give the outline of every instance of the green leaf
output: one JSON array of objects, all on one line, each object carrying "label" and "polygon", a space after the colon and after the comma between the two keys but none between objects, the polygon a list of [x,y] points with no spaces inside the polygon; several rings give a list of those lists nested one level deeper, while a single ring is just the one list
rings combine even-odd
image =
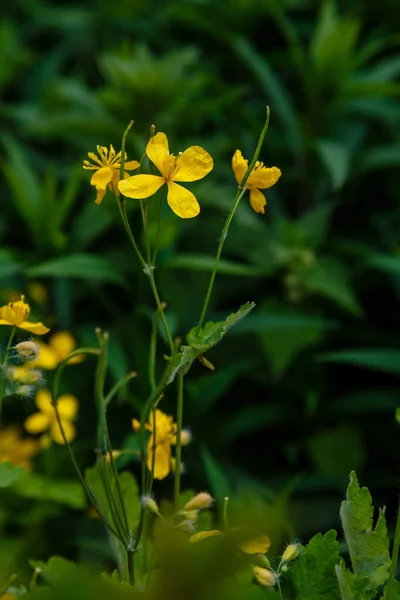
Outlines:
[{"label": "green leaf", "polygon": [[347,147],[343,144],[333,140],[323,140],[321,139],[316,141],[316,149],[322,162],[329,173],[332,183],[333,188],[335,191],[339,191],[347,180],[350,171],[351,163],[351,157],[350,152]]},{"label": "green leaf", "polygon": [[391,563],[389,552],[389,542],[387,534],[386,521],[384,515],[384,509],[380,509],[378,518],[375,528],[373,528],[373,508],[371,495],[366,487],[360,488],[355,472],[353,470],[350,475],[350,483],[348,487],[346,500],[342,502],[340,513],[343,528],[351,559],[354,574],[358,579],[368,577],[370,587],[376,588],[387,580]]},{"label": "green leaf", "polygon": [[321,472],[331,477],[340,478],[346,478],[350,470],[361,467],[364,463],[366,456],[366,448],[364,438],[361,432],[357,428],[346,425],[340,425],[336,428],[319,434],[313,437],[308,440],[308,450],[314,463]]},{"label": "green leaf", "polygon": [[[187,253],[176,256],[163,263],[163,268],[186,269],[193,271],[199,271],[212,272],[215,265],[215,256],[207,256],[200,254],[191,254]],[[235,262],[230,260],[221,259],[218,266],[218,273],[228,275],[234,275],[248,277],[262,277],[269,271],[269,267],[262,268]]]},{"label": "green leaf", "polygon": [[388,274],[396,276],[400,276],[400,256],[387,255],[381,254],[375,254],[368,260],[368,264],[378,270]]},{"label": "green leaf", "polygon": [[226,497],[230,495],[231,488],[229,482],[223,469],[215,460],[207,449],[203,446],[201,453],[205,470],[210,486],[212,492],[216,499],[222,501]]},{"label": "green leaf", "polygon": [[398,375],[400,372],[400,351],[391,349],[372,349],[359,348],[322,354],[317,357],[318,362],[329,362],[353,365]]},{"label": "green leaf", "polygon": [[4,488],[9,486],[15,483],[21,476],[25,472],[24,468],[13,465],[11,462],[7,461],[8,462],[0,462],[0,488]]},{"label": "green leaf", "polygon": [[321,294],[333,301],[338,305],[356,316],[361,316],[363,311],[355,295],[349,279],[348,271],[345,265],[334,259],[322,258],[315,265],[310,267],[301,269],[298,273],[299,280],[304,287],[310,292]]},{"label": "green leaf", "polygon": [[352,572],[347,569],[343,560],[341,560],[340,564],[335,566],[335,570],[340,590],[342,600],[372,600],[376,595],[376,591],[370,588],[368,578],[364,577],[358,579]]},{"label": "green leaf", "polygon": [[52,556],[47,563],[40,561],[35,561],[33,560],[29,561],[33,569],[40,569],[40,574],[51,587],[54,587],[59,585],[71,578],[76,576],[79,569],[78,565],[59,556]]},{"label": "green leaf", "polygon": [[168,370],[167,384],[170,384],[175,378],[178,373],[186,374],[189,370],[194,361],[199,354],[203,354],[220,342],[228,330],[235,325],[249,313],[255,306],[253,302],[248,302],[241,306],[237,312],[229,315],[225,321],[217,322],[209,322],[202,328],[195,327],[191,329],[187,336],[188,345],[181,346],[181,350],[169,361]]},{"label": "green leaf", "polygon": [[296,600],[338,600],[338,586],[334,569],[335,565],[339,559],[339,545],[336,539],[336,531],[330,530],[324,536],[320,533],[314,536],[300,554],[289,570],[290,575],[297,593]]},{"label": "green leaf", "polygon": [[387,168],[398,167],[400,163],[400,148],[398,144],[391,144],[393,145],[376,146],[364,153],[361,159],[359,168],[363,171],[371,171],[371,170]]},{"label": "green leaf", "polygon": [[79,482],[74,480],[57,480],[33,473],[27,473],[24,477],[19,480],[14,489],[22,496],[28,498],[37,500],[50,501],[75,509],[83,509],[87,503],[85,494]]},{"label": "green leaf", "polygon": [[6,250],[0,250],[0,280],[14,275],[20,271],[23,266],[21,262],[16,259],[10,251]]},{"label": "green leaf", "polygon": [[383,596],[383,600],[400,600],[400,584],[397,580],[393,580],[390,585],[391,586],[387,585],[385,588]]},{"label": "green leaf", "polygon": [[73,278],[111,282],[122,285],[124,284],[124,280],[121,274],[115,266],[105,258],[95,255],[84,253],[79,254],[72,254],[52,259],[29,268],[25,271],[28,277],[52,277]]}]

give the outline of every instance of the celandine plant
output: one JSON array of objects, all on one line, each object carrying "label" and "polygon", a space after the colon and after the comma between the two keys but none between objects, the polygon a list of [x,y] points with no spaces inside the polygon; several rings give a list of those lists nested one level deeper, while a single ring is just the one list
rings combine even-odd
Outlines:
[{"label": "celandine plant", "polygon": [[[282,174],[278,167],[267,167],[258,160],[269,123],[268,107],[266,120],[250,165],[238,149],[233,155],[232,166],[238,187],[218,244],[215,262],[198,321],[187,334],[185,343],[172,337],[155,276],[164,200],[179,218],[194,218],[200,213],[200,205],[195,195],[180,183],[199,181],[212,171],[213,159],[204,148],[193,146],[175,155],[170,153],[167,136],[153,128],[142,159],[128,161],[125,150],[126,139],[133,121],[124,133],[120,151],[101,146],[84,161],[83,168],[94,171],[90,182],[96,189],[96,204],[101,204],[107,190],[111,191],[138,265],[148,280],[155,302],[148,361],[149,396],[143,400],[141,414],[132,416],[132,427],[138,436],[139,452],[113,449],[106,414],[116,395],[137,373],[129,373],[108,390],[106,386],[108,333],[96,330],[98,348],[76,348],[67,332],[56,333],[47,345],[29,339],[13,345],[16,327],[38,336],[49,331],[43,324],[29,322],[29,306],[23,299],[0,308],[0,325],[11,327],[9,340],[1,359],[0,410],[4,397],[25,385],[33,393],[40,382],[41,369],[57,367],[52,390],[38,389],[34,398],[38,411],[26,419],[24,428],[40,438],[20,441],[16,432],[6,428],[0,431],[0,486],[12,485],[23,468],[29,468],[34,454],[54,441],[65,446],[90,504],[107,529],[118,567],[114,574],[98,577],[59,557],[53,557],[46,563],[33,561],[34,573],[28,588],[14,588],[11,579],[0,588],[3,600],[23,596],[33,600],[94,598],[121,599],[126,598],[159,599],[176,598],[255,599],[267,594],[270,598],[366,600],[382,594],[385,599],[400,599],[400,586],[395,578],[400,539],[400,525],[398,520],[391,556],[383,509],[374,527],[372,501],[368,490],[359,486],[355,473],[351,474],[347,497],[341,508],[341,517],[352,568],[340,557],[336,531],[316,535],[306,546],[292,540],[277,559],[267,557],[270,541],[262,523],[255,529],[229,524],[229,499],[225,497],[219,527],[212,526],[211,510],[214,500],[206,490],[193,495],[181,491],[182,447],[191,442],[190,432],[183,428],[185,380],[196,358],[207,368],[214,368],[204,355],[240,320],[256,306],[250,301],[221,322],[206,322],[206,316],[223,248],[233,217],[242,198],[248,191],[251,206],[258,213],[265,213],[266,199],[262,191],[274,185]],[[97,413],[97,456],[95,465],[83,473],[76,459],[72,442],[76,435],[74,423],[79,407],[77,399],[68,394],[59,395],[60,381],[65,368],[86,355],[94,357],[97,363],[94,380],[94,396]],[[126,209],[126,198],[139,202],[143,235],[143,248],[138,242],[131,228]],[[172,503],[154,497],[153,482],[171,476],[174,480]],[[118,457],[122,454],[128,463],[131,453],[141,464],[140,487],[129,471],[119,472]],[[176,393],[176,410],[173,416],[163,411],[163,398]],[[167,353],[158,353],[160,323],[165,335]],[[160,174],[142,172],[146,155]],[[151,218],[156,212],[156,236],[153,244],[150,235]],[[148,210],[155,201],[157,210]]]}]

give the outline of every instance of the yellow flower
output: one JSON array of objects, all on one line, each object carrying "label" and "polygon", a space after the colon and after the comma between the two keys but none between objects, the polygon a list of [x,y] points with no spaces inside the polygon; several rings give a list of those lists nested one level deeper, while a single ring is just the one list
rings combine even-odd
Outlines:
[{"label": "yellow flower", "polygon": [[[97,150],[99,157],[93,152],[89,152],[88,156],[95,164],[92,163],[87,160],[83,160],[83,168],[87,170],[93,170],[96,172],[92,175],[90,183],[97,189],[96,204],[100,204],[106,192],[107,187],[119,196],[118,187],[118,183],[120,180],[121,152],[116,153],[111,144],[109,150],[103,146],[97,146]],[[134,160],[125,162],[124,168],[128,171],[137,169],[141,164],[137,161]],[[124,177],[129,177],[128,173],[124,172]]]},{"label": "yellow flower", "polygon": [[[154,478],[161,480],[168,476],[171,470],[171,445],[176,444],[176,433],[177,425],[173,422],[173,418],[167,415],[157,408],[155,414],[151,413],[149,420],[145,427],[151,433],[147,445],[147,467],[151,472],[153,461],[153,448],[155,445],[154,472]],[[133,430],[138,431],[140,428],[140,424],[136,419],[132,419]],[[154,418],[155,420],[155,428],[154,425]]]},{"label": "yellow flower", "polygon": [[[38,342],[40,351],[38,357],[34,362],[32,366],[49,370],[55,369],[61,361],[65,359],[76,347],[76,342],[73,336],[68,331],[62,331],[54,334],[51,337],[48,344],[42,342]],[[75,364],[84,360],[84,356],[76,356],[69,360],[67,364]]]},{"label": "yellow flower", "polygon": [[254,535],[254,533],[248,532],[242,527],[236,527],[228,530],[225,534],[219,530],[215,530],[203,531],[196,533],[190,537],[188,541],[191,543],[196,543],[210,537],[220,536],[228,534],[233,535],[238,537],[237,544],[241,551],[249,555],[256,554],[265,554],[270,546],[270,539],[265,535]]},{"label": "yellow flower", "polygon": [[213,168],[213,159],[201,146],[191,146],[177,156],[169,153],[168,139],[164,133],[160,132],[151,138],[147,145],[146,150],[147,155],[160,172],[162,176],[139,174],[119,182],[118,186],[121,193],[130,198],[141,199],[147,198],[154,194],[166,183],[168,187],[167,202],[175,214],[182,218],[191,218],[197,216],[200,211],[200,207],[193,193],[174,182],[190,182],[199,180],[205,177]]},{"label": "yellow flower", "polygon": [[21,437],[19,430],[16,426],[8,426],[0,431],[0,463],[8,461],[17,466],[25,467],[28,471],[31,467],[31,463],[32,459],[39,450],[39,445],[35,439],[25,439]]},{"label": "yellow flower", "polygon": [[[266,198],[260,189],[266,189],[271,187],[277,182],[281,175],[280,169],[276,167],[266,168],[262,162],[257,161],[247,180],[246,184],[250,190],[250,203],[255,212],[263,214],[265,213]],[[244,158],[240,150],[237,149],[232,159],[232,167],[238,184],[240,184],[248,168],[248,160]]]},{"label": "yellow flower", "polygon": [[42,335],[48,332],[49,328],[45,327],[41,322],[32,323],[27,320],[30,312],[30,308],[28,304],[24,302],[24,296],[21,294],[21,299],[15,302],[11,302],[8,304],[0,307],[0,325],[6,325],[16,327],[37,335]]},{"label": "yellow flower", "polygon": [[[27,431],[32,434],[36,434],[49,431],[50,436],[57,444],[64,444],[64,442],[60,428],[57,421],[55,410],[51,402],[51,395],[48,390],[42,389],[37,392],[35,400],[36,405],[39,411],[29,416],[24,422],[24,426]],[[73,395],[67,394],[63,394],[58,399],[58,409],[60,416],[61,424],[68,442],[72,441],[76,436],[76,429],[73,423],[76,417],[79,406],[78,401]],[[49,441],[49,435],[44,434],[38,442],[43,446],[47,446]]]}]

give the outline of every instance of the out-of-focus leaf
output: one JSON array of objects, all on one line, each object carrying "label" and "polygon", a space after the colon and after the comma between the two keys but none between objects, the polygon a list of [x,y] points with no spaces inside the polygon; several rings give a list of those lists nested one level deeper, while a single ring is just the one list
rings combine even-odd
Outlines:
[{"label": "out-of-focus leaf", "polygon": [[400,145],[396,144],[391,144],[393,145],[376,146],[364,153],[360,161],[360,169],[363,171],[369,171],[377,169],[381,169],[394,167],[398,167],[400,163]]},{"label": "out-of-focus leaf", "polygon": [[363,367],[388,373],[400,375],[400,351],[391,349],[371,349],[359,348],[322,354],[317,357],[317,360],[321,362],[329,362],[345,364]]},{"label": "out-of-focus leaf", "polygon": [[0,488],[8,487],[13,484],[25,473],[25,469],[14,465],[10,461],[5,462],[0,462]]},{"label": "out-of-focus leaf", "polygon": [[315,248],[319,246],[324,239],[325,241],[329,227],[332,213],[336,205],[327,202],[309,211],[302,215],[298,222],[298,226],[304,233],[308,246]]},{"label": "out-of-focus leaf", "polygon": [[349,471],[353,468],[360,468],[364,463],[366,456],[366,447],[362,433],[356,428],[346,425],[340,425],[337,428],[320,433],[308,439],[308,447],[309,453],[315,465],[320,471],[329,476],[340,479],[347,478]]},{"label": "out-of-focus leaf", "polygon": [[396,276],[400,276],[400,256],[396,256],[380,254],[375,254],[368,259],[368,264],[378,270],[388,274]]},{"label": "out-of-focus leaf", "polygon": [[326,168],[331,178],[333,188],[335,191],[339,191],[347,180],[350,171],[351,163],[351,157],[348,148],[343,144],[333,140],[323,140],[321,139],[316,141],[316,149],[322,162]]},{"label": "out-of-focus leaf", "polygon": [[110,282],[122,285],[124,284],[124,279],[120,272],[105,257],[91,254],[71,254],[50,260],[25,270],[28,277],[55,277],[74,278]]},{"label": "out-of-focus leaf", "polygon": [[389,552],[389,540],[387,534],[386,522],[383,510],[381,508],[375,527],[373,525],[373,516],[374,510],[370,493],[366,487],[360,488],[356,475],[353,470],[350,475],[350,482],[348,487],[346,499],[342,502],[340,514],[354,573],[357,578],[369,578],[369,587],[376,588],[386,582],[391,564]]},{"label": "out-of-focus leaf", "polygon": [[299,279],[306,289],[310,292],[318,293],[330,299],[340,306],[356,316],[362,316],[362,309],[356,297],[349,280],[348,270],[345,265],[333,259],[320,259],[315,265],[301,270],[298,274]]},{"label": "out-of-focus leaf", "polygon": [[207,449],[203,447],[201,452],[204,466],[211,490],[216,499],[222,501],[224,497],[229,497],[231,488],[223,469],[218,464]]},{"label": "out-of-focus leaf", "polygon": [[49,501],[76,509],[83,509],[86,505],[86,499],[85,494],[79,482],[74,480],[59,480],[53,479],[34,473],[28,473],[15,484],[14,489],[19,495],[28,498],[43,501]]},{"label": "out-of-focus leaf", "polygon": [[399,395],[397,389],[389,390],[385,388],[371,388],[347,394],[336,399],[330,404],[330,411],[337,414],[359,414],[359,415],[371,413],[389,412],[392,413],[399,404]]},{"label": "out-of-focus leaf", "polygon": [[232,440],[241,436],[245,436],[254,431],[261,429],[265,429],[280,422],[286,418],[286,412],[284,407],[277,406],[276,404],[253,404],[236,410],[231,416],[227,416],[223,429],[220,434],[220,439]]},{"label": "out-of-focus leaf", "polygon": [[20,271],[23,265],[20,261],[16,259],[10,251],[6,250],[0,250],[0,279],[4,279],[13,275],[14,275]]},{"label": "out-of-focus leaf", "polygon": [[[215,265],[215,256],[207,256],[199,254],[182,254],[169,259],[167,262],[163,263],[163,267],[178,269],[186,269],[194,271],[212,271]],[[218,273],[228,275],[233,275],[249,277],[259,277],[264,276],[269,271],[269,267],[264,268],[256,267],[235,262],[224,259],[221,259],[218,268]]]}]

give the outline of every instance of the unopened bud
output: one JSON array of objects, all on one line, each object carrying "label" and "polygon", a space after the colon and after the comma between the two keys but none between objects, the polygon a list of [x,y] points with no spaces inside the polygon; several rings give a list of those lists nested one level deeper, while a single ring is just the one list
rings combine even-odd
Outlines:
[{"label": "unopened bud", "polygon": [[[121,451],[119,450],[112,450],[112,457],[113,459],[117,459],[121,454]],[[110,452],[107,451],[105,454],[105,458],[106,462],[110,462],[111,460]]]},{"label": "unopened bud", "polygon": [[282,572],[286,572],[288,571],[288,567],[285,563],[283,566],[282,564],[281,571]]},{"label": "unopened bud", "polygon": [[195,527],[195,523],[194,523],[191,521],[186,519],[182,521],[177,527],[182,530],[190,533],[194,531]]},{"label": "unopened bud", "polygon": [[182,514],[185,518],[185,519],[189,521],[194,522],[197,520],[199,511],[197,510],[192,510],[188,511],[183,511]]},{"label": "unopened bud", "polygon": [[256,557],[257,563],[258,561],[259,566],[270,569],[270,563],[268,559],[265,555],[266,554],[258,554]]},{"label": "unopened bud", "polygon": [[253,572],[256,579],[259,584],[267,587],[271,587],[275,585],[276,581],[276,576],[272,570],[257,566],[253,566]]},{"label": "unopened bud", "polygon": [[151,496],[145,496],[147,495],[143,496],[142,497],[142,504],[145,509],[147,509],[154,514],[159,515],[159,508],[156,502]]},{"label": "unopened bud", "polygon": [[21,385],[15,390],[15,394],[18,395],[26,397],[30,397],[33,395],[34,391],[34,386],[32,385]]},{"label": "unopened bud", "polygon": [[282,556],[282,561],[284,562],[288,562],[293,560],[296,559],[299,554],[299,549],[298,544],[289,544],[286,548]]},{"label": "unopened bud", "polygon": [[210,494],[206,492],[201,492],[195,496],[184,505],[184,511],[200,510],[209,508],[213,504],[214,500]]},{"label": "unopened bud", "polygon": [[140,430],[141,426],[140,422],[139,420],[134,418],[133,420],[132,418],[132,426],[134,431],[137,432]]},{"label": "unopened bud", "polygon": [[181,432],[181,444],[184,446],[188,445],[192,440],[192,435],[190,431],[186,429],[183,429]]},{"label": "unopened bud", "polygon": [[34,360],[39,356],[40,348],[35,342],[31,341],[24,341],[15,345],[14,348],[18,354],[19,357],[24,361],[30,361]]}]

